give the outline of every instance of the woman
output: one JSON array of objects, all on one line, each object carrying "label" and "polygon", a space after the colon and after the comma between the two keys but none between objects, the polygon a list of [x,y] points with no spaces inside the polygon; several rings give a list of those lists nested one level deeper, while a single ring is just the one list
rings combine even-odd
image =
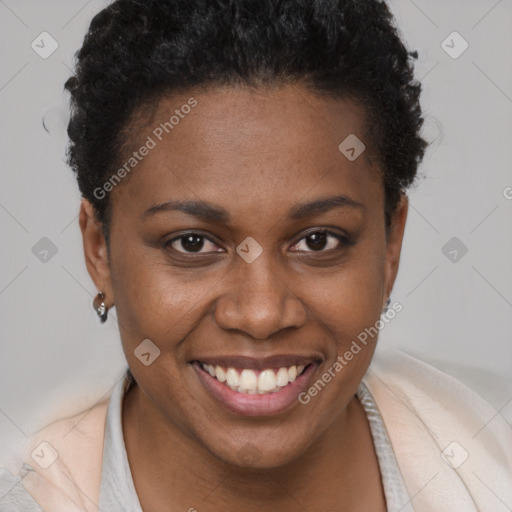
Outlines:
[{"label": "woman", "polygon": [[86,264],[98,291],[93,307],[105,322],[114,303],[128,369],[109,398],[79,416],[58,421],[33,437],[18,476],[4,479],[10,486],[0,510],[91,511],[339,510],[344,511],[496,511],[512,504],[512,429],[479,397],[449,377],[406,355],[372,360],[379,332],[386,316],[401,309],[389,299],[397,273],[408,208],[407,188],[412,184],[427,145],[421,137],[420,85],[413,80],[411,57],[398,34],[386,4],[380,1],[288,0],[117,0],[94,17],[77,59],[76,74],[65,83],[72,96],[69,158],[83,197],[80,214]]}]

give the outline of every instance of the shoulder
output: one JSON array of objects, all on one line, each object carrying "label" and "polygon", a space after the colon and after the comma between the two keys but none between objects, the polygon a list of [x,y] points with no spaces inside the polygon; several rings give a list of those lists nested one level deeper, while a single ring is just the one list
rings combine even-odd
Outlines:
[{"label": "shoulder", "polygon": [[509,425],[504,421],[488,422],[496,417],[497,412],[484,398],[457,379],[427,363],[400,350],[392,350],[376,353],[363,380],[385,401],[385,396],[399,402],[413,410],[426,414],[430,411],[438,414],[444,419],[449,417],[454,423],[462,422],[467,426],[481,426],[482,420],[492,428],[509,427],[504,429],[504,437],[507,438],[511,430]]},{"label": "shoulder", "polygon": [[103,445],[106,417],[110,396],[95,405],[75,415],[57,420],[31,436],[21,449],[16,469],[10,467],[11,473],[3,468],[0,485],[13,488],[4,501],[0,502],[0,512],[7,512],[39,512],[40,505],[44,510],[78,512],[94,510],[91,506],[97,501],[101,479]]},{"label": "shoulder", "polygon": [[428,485],[438,497],[459,491],[460,499],[467,499],[468,509],[470,503],[478,505],[483,510],[488,510],[488,501],[499,509],[500,501],[512,503],[512,428],[501,414],[479,395],[458,380],[426,363],[401,351],[377,352],[363,380],[374,399],[389,435],[397,459],[412,492],[416,492],[432,478],[438,483]]}]

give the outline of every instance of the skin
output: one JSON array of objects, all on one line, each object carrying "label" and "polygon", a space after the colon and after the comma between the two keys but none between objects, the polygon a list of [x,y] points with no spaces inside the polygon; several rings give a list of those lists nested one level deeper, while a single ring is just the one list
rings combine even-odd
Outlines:
[{"label": "skin", "polygon": [[[321,97],[296,84],[256,90],[237,86],[221,87],[160,98],[146,127],[136,127],[132,151],[141,146],[155,127],[193,96],[199,103],[111,193],[110,259],[99,223],[89,202],[83,199],[80,216],[87,267],[97,289],[105,292],[108,306],[115,304],[124,352],[137,384],[124,397],[123,428],[128,457],[143,510],[220,510],[271,511],[295,510],[384,511],[385,501],[376,456],[366,415],[355,393],[371,361],[378,337],[369,338],[367,346],[307,405],[297,403],[278,415],[248,418],[226,411],[206,390],[189,362],[217,355],[264,356],[278,354],[307,354],[322,359],[310,382],[315,382],[347,351],[360,332],[376,323],[396,278],[408,206],[406,197],[402,198],[386,240],[382,178],[368,140],[366,152],[352,163],[339,152],[338,145],[351,133],[364,140],[364,111],[350,100]],[[229,222],[206,221],[189,214],[171,210],[144,217],[144,212],[155,204],[182,199],[208,201],[229,212]],[[293,221],[287,212],[296,205],[338,195],[346,195],[363,206],[334,208]],[[143,339],[150,339],[162,351],[154,363],[145,367],[133,353]],[[264,250],[250,265],[236,253],[236,247],[250,235]],[[207,236],[199,254],[178,239],[166,248],[163,244],[190,230]],[[352,245],[344,245],[330,234],[322,245],[308,237],[321,227],[352,240]],[[248,462],[240,456],[249,442],[258,459]]]}]

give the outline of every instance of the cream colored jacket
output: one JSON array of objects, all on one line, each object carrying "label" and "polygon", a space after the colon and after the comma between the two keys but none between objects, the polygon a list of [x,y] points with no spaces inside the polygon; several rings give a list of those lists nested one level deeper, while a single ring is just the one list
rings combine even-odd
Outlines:
[{"label": "cream colored jacket", "polygon": [[[398,351],[388,354],[376,354],[368,371],[363,380],[372,395],[381,414],[415,512],[510,512],[512,508],[512,428],[499,413],[478,395],[458,381],[421,361]],[[46,512],[97,512],[98,507],[105,423],[108,399],[77,416],[56,422],[32,437],[26,448],[26,462],[37,470],[22,478],[24,486]],[[58,451],[58,459],[46,469],[39,467],[29,455],[42,442],[48,443]]]}]

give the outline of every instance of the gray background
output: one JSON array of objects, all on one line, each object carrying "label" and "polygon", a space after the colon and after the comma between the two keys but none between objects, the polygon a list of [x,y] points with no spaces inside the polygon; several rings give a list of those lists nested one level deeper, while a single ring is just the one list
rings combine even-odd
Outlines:
[{"label": "gray background", "polygon": [[[403,303],[403,311],[380,332],[379,350],[396,346],[451,373],[487,398],[512,425],[512,265],[512,170],[512,131],[511,0],[393,0],[390,4],[409,47],[421,53],[415,72],[424,85],[425,134],[433,143],[420,170],[423,177],[410,193],[411,203],[399,274],[391,300]],[[3,51],[0,69],[1,142],[0,227],[2,231],[2,264],[0,270],[0,305],[2,333],[0,361],[0,458],[5,456],[34,429],[65,409],[73,413],[103,397],[119,376],[124,364],[117,327],[112,320],[101,326],[91,306],[96,291],[86,271],[77,219],[80,198],[72,171],[64,163],[67,97],[61,92],[92,16],[107,4],[103,1],[0,0],[0,38]],[[30,47],[45,30],[58,42],[58,49],[45,60]],[[469,48],[457,58],[450,57],[441,44],[455,30],[468,42]],[[453,37],[447,41],[453,52],[461,49],[461,41]],[[43,130],[43,116],[51,134]]]}]

